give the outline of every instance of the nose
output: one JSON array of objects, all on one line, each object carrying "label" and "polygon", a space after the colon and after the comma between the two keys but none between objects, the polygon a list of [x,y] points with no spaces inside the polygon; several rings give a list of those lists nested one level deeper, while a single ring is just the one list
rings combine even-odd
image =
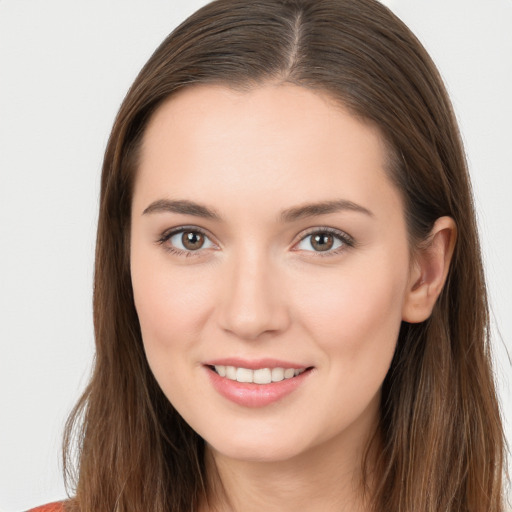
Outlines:
[{"label": "nose", "polygon": [[236,262],[232,262],[224,275],[222,298],[219,304],[219,322],[222,329],[246,340],[256,340],[266,334],[276,334],[287,329],[290,322],[290,317],[285,297],[286,293],[282,276],[276,265],[272,265],[265,256],[253,256],[240,257]]}]

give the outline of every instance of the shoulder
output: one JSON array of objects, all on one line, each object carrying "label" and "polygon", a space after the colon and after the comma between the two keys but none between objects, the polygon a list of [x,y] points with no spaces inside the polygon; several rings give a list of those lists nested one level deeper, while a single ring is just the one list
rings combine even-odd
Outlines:
[{"label": "shoulder", "polygon": [[55,502],[31,509],[27,512],[64,512],[64,506],[63,502]]}]

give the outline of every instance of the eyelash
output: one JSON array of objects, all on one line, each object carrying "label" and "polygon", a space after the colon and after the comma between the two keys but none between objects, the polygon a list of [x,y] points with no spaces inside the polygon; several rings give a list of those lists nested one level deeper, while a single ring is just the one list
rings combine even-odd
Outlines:
[{"label": "eyelash", "polygon": [[[333,228],[325,227],[316,227],[309,230],[301,236],[300,240],[293,245],[295,246],[302,242],[309,237],[316,234],[328,234],[332,236],[342,243],[340,247],[333,250],[319,251],[307,251],[315,254],[315,256],[324,257],[334,256],[339,254],[348,248],[352,248],[356,245],[354,240],[351,236],[344,232]],[[201,249],[195,250],[189,250],[185,251],[177,248],[167,243],[174,235],[188,231],[202,234],[206,238],[211,241],[209,235],[202,229],[196,226],[183,226],[164,232],[161,237],[157,240],[157,244],[162,245],[167,252],[179,256],[192,257],[201,255]]]},{"label": "eyelash", "polygon": [[303,234],[298,242],[293,246],[295,246],[315,234],[327,234],[331,235],[342,243],[342,245],[334,250],[318,251],[305,251],[313,253],[317,257],[328,257],[335,256],[343,252],[349,248],[353,248],[355,245],[354,239],[346,233],[337,229],[326,227],[316,227],[310,229]]},{"label": "eyelash", "polygon": [[210,236],[202,229],[196,226],[181,226],[181,227],[173,229],[170,231],[165,231],[157,242],[158,244],[163,246],[166,251],[172,254],[180,256],[191,257],[199,256],[202,252],[201,249],[194,251],[190,250],[186,251],[176,248],[176,247],[166,243],[175,235],[180,233],[189,232],[199,233],[209,240],[210,240]]}]

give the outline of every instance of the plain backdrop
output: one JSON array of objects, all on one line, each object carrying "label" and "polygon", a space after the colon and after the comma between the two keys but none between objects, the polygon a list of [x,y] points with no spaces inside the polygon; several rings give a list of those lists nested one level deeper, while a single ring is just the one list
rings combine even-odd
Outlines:
[{"label": "plain backdrop", "polygon": [[[87,381],[93,355],[92,309],[91,305],[93,260],[101,160],[114,116],[136,73],[165,36],[189,14],[207,2],[199,0],[0,0],[0,511],[20,511],[35,505],[65,497],[60,468],[60,441],[65,418]],[[506,351],[512,352],[512,98],[512,0],[390,0],[385,2],[410,26],[431,53],[447,83],[463,133],[473,182],[493,313],[493,336],[501,401],[509,438],[512,442],[511,365]]]}]

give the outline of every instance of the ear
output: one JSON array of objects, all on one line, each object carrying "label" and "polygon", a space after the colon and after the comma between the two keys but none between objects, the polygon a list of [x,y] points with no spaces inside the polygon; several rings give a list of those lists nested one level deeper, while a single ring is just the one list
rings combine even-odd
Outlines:
[{"label": "ear", "polygon": [[441,292],[446,280],[456,240],[457,230],[454,220],[450,217],[440,217],[435,223],[425,243],[415,250],[414,260],[412,264],[402,312],[402,320],[411,323],[419,323],[430,317],[436,301]]}]

